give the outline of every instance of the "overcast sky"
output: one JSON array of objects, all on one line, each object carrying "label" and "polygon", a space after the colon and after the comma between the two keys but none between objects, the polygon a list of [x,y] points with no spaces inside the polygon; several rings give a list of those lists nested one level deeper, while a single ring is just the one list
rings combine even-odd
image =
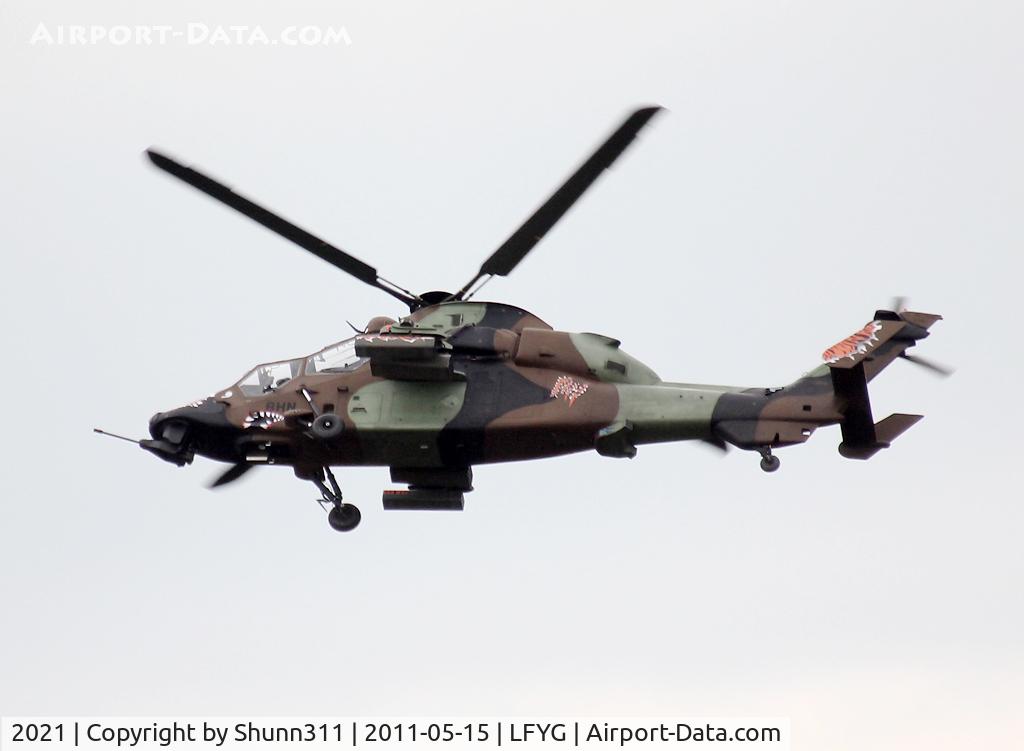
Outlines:
[{"label": "overcast sky", "polygon": [[[678,714],[791,716],[796,749],[1004,748],[1023,732],[1024,656],[1019,313],[1024,159],[1024,10],[1012,2],[363,3],[47,2],[0,2],[0,197],[3,209],[2,339],[8,392],[0,523],[0,714]],[[815,365],[823,349],[859,328],[895,295],[911,295],[912,308],[945,315],[917,351],[958,368],[946,381],[897,362],[871,385],[875,414],[922,413],[927,418],[866,464],[838,456],[839,429],[819,430],[807,445],[781,451],[782,470],[765,476],[754,454],[736,451],[723,458],[695,444],[643,447],[632,462],[588,455],[479,469],[464,514],[383,512],[386,468],[341,470],[344,494],[363,509],[363,526],[346,536],[329,529],[310,485],[272,467],[214,494],[203,486],[220,468],[203,458],[181,470],[123,443],[91,435],[93,425],[141,437],[150,415],[226,387],[256,362],[310,353],[378,314],[397,314],[394,302],[153,169],[140,156],[152,144],[194,164],[378,267],[383,275],[413,290],[455,288],[632,107],[651,102],[669,108],[510,278],[492,281],[485,296],[524,306],[559,329],[607,333],[668,380],[744,385],[784,385]],[[291,25],[345,28],[348,45],[30,44],[42,22],[52,34],[59,25],[261,26],[270,37]]]}]

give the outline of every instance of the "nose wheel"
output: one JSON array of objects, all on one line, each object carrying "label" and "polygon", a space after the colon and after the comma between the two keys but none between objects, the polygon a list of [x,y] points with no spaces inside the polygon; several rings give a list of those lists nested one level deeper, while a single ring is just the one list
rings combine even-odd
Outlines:
[{"label": "nose wheel", "polygon": [[779,458],[773,455],[770,447],[767,446],[757,450],[761,453],[760,467],[764,472],[769,473],[776,472],[779,468],[781,463]]},{"label": "nose wheel", "polygon": [[355,505],[343,501],[342,493],[334,475],[329,467],[323,467],[323,473],[331,486],[326,485],[322,477],[313,477],[312,480],[320,491],[322,498],[317,500],[318,504],[328,512],[328,523],[335,530],[345,532],[355,529],[361,521],[361,513]]}]

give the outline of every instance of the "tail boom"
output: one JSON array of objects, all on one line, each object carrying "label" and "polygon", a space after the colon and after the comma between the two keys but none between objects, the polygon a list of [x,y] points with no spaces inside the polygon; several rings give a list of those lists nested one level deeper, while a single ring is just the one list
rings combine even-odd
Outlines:
[{"label": "tail boom", "polygon": [[740,448],[763,451],[804,442],[818,427],[839,424],[842,432],[839,453],[846,458],[867,460],[881,449],[889,447],[894,440],[921,419],[921,415],[895,413],[876,423],[873,416],[867,385],[870,380],[928,334],[928,329],[942,316],[915,312],[878,310],[869,324],[823,352],[824,364],[786,387],[779,389],[751,389],[722,395],[715,406],[710,427],[714,436]]}]

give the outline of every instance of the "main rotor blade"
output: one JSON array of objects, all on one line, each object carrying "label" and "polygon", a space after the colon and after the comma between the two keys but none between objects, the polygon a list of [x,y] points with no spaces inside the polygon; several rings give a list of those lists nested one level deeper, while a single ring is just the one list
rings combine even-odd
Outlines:
[{"label": "main rotor blade", "polygon": [[147,149],[146,154],[154,165],[250,218],[352,276],[393,296],[412,308],[417,307],[423,303],[418,297],[381,278],[376,269],[237,193],[225,185],[152,149]]},{"label": "main rotor blade", "polygon": [[247,472],[253,468],[254,464],[244,463],[236,463],[221,474],[208,486],[212,489],[223,486],[237,480]]},{"label": "main rotor blade", "polygon": [[453,299],[461,299],[481,277],[489,275],[507,276],[579,199],[601,174],[614,163],[635,138],[638,133],[662,107],[652,106],[635,110],[556,191],[483,263],[477,275],[458,292],[453,295]]},{"label": "main rotor blade", "polygon": [[710,446],[724,454],[730,452],[730,445],[722,439],[716,436],[712,436],[707,438],[701,439],[701,442],[706,445]]}]

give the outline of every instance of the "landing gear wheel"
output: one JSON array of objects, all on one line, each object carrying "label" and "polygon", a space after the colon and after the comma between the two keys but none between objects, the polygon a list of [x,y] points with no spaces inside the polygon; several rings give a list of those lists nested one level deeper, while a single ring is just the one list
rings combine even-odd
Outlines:
[{"label": "landing gear wheel", "polygon": [[314,435],[321,440],[329,440],[340,435],[343,430],[343,423],[341,419],[337,414],[329,413],[320,414],[313,422],[311,428]]},{"label": "landing gear wheel", "polygon": [[760,462],[760,468],[765,472],[769,473],[774,472],[779,469],[781,463],[778,457],[771,455],[763,456]]},{"label": "landing gear wheel", "polygon": [[351,531],[357,527],[361,520],[361,513],[357,507],[352,504],[345,503],[332,508],[328,515],[328,522],[333,529],[343,532]]},{"label": "landing gear wheel", "polygon": [[[340,488],[334,475],[329,466],[321,467],[322,476],[313,472],[311,479],[321,493],[321,498],[316,501],[325,510],[330,506],[328,513],[328,521],[331,527],[337,531],[346,532],[353,530],[358,526],[361,520],[361,514],[358,508],[354,505],[343,502]],[[330,484],[329,488],[324,482],[324,475]]]}]

